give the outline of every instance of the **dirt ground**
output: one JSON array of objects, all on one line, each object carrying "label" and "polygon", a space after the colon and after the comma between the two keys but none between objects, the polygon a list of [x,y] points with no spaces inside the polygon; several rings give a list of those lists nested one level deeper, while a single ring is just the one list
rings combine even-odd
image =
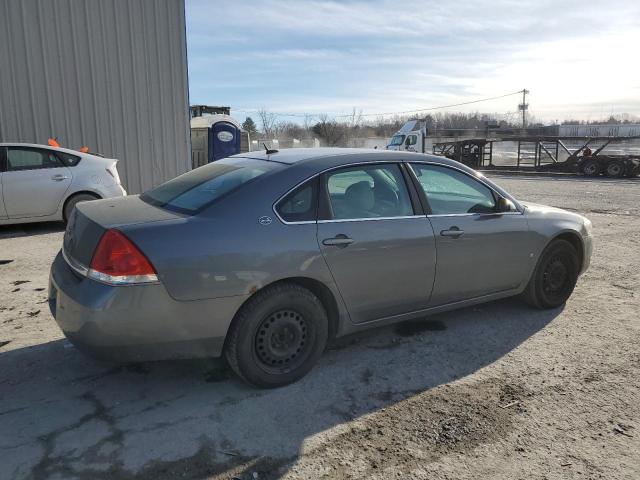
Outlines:
[{"label": "dirt ground", "polygon": [[585,213],[594,223],[596,244],[591,268],[579,281],[576,291],[564,308],[543,312],[530,309],[513,298],[346,338],[332,346],[312,373],[295,385],[271,391],[254,390],[234,378],[219,361],[165,362],[119,367],[98,363],[82,355],[63,338],[49,313],[46,301],[48,268],[61,243],[62,229],[54,224],[0,228],[0,479],[129,479],[133,478],[262,479],[640,479],[640,181],[549,177],[500,177],[496,180],[518,197]]}]

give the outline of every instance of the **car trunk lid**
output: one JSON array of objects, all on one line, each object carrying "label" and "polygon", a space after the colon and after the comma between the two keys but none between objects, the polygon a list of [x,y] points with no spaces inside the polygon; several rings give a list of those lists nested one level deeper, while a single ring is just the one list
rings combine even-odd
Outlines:
[{"label": "car trunk lid", "polygon": [[77,271],[82,272],[89,267],[94,252],[104,232],[111,228],[124,229],[129,226],[144,223],[167,221],[179,219],[185,216],[149,204],[141,200],[138,195],[79,203],[74,210],[68,222],[63,241],[63,254],[70,265]]}]

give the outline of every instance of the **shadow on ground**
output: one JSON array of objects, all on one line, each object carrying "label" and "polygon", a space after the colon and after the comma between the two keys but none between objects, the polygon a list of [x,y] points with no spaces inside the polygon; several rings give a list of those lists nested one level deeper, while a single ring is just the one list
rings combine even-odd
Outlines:
[{"label": "shadow on ground", "polygon": [[179,361],[117,367],[95,363],[62,340],[27,348],[0,353],[0,473],[7,478],[156,479],[181,477],[204,478],[223,473],[243,479],[258,471],[261,478],[280,478],[317,434],[367,414],[374,413],[441,385],[471,374],[505,355],[547,325],[560,311],[534,311],[513,299],[431,317],[425,321],[398,325],[338,340],[325,354],[318,366],[303,380],[291,386],[269,391],[257,390],[241,383],[218,361]]},{"label": "shadow on ground", "polygon": [[63,232],[65,228],[64,222],[42,222],[40,223],[30,223],[0,226],[0,239],[27,237],[52,233]]}]

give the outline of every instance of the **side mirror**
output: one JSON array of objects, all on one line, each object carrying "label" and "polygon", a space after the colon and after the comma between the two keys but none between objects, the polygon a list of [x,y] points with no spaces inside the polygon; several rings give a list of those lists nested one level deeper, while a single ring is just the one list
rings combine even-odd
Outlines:
[{"label": "side mirror", "polygon": [[515,207],[512,202],[508,199],[504,197],[499,197],[497,203],[496,208],[499,213],[515,211]]}]

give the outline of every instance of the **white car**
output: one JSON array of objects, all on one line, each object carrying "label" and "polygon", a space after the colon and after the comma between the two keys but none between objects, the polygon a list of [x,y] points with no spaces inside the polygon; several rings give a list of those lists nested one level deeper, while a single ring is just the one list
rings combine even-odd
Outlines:
[{"label": "white car", "polygon": [[126,192],[122,187],[116,166],[117,160],[67,149],[35,144],[17,143],[0,143],[0,225],[33,222],[66,220],[78,202],[105,198],[125,196]]}]

